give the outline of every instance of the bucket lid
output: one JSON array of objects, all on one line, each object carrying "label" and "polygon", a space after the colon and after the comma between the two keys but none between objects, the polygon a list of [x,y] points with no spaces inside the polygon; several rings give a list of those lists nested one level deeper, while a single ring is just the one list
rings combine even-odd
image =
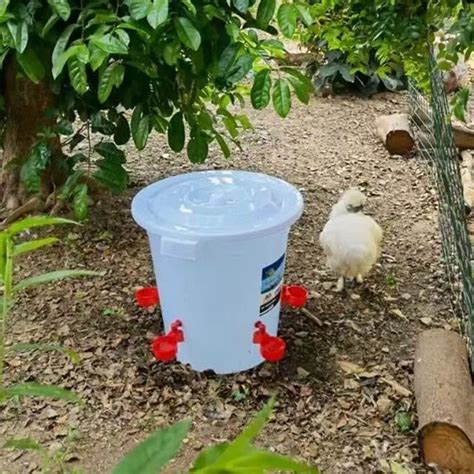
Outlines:
[{"label": "bucket lid", "polygon": [[157,182],[146,187],[135,196],[132,203],[132,214],[137,223],[150,233],[180,237],[212,238],[227,237],[231,238],[245,235],[266,233],[289,227],[301,216],[303,209],[303,199],[301,194],[295,187],[280,179],[262,174],[243,171],[204,171],[175,176]]}]

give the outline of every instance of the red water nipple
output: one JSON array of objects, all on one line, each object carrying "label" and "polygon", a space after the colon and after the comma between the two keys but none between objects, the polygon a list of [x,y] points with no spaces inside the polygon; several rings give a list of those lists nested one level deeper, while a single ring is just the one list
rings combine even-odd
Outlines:
[{"label": "red water nipple", "polygon": [[155,306],[159,303],[159,295],[157,287],[147,287],[136,290],[135,295],[135,299],[138,306],[145,308],[149,308]]},{"label": "red water nipple", "polygon": [[283,285],[281,295],[281,300],[282,304],[295,308],[301,308],[306,304],[308,296],[308,292],[304,287],[296,285]]},{"label": "red water nipple", "polygon": [[171,330],[165,335],[156,337],[152,342],[152,351],[156,359],[157,359],[163,362],[167,362],[175,359],[177,354],[178,344],[184,341],[184,334],[182,330],[182,322],[178,320],[171,324]]},{"label": "red water nipple", "polygon": [[260,352],[265,361],[274,362],[280,361],[284,357],[286,349],[286,342],[281,338],[276,336],[272,336],[267,333],[265,325],[259,321],[255,324],[256,330],[253,336],[253,344],[260,344]]}]

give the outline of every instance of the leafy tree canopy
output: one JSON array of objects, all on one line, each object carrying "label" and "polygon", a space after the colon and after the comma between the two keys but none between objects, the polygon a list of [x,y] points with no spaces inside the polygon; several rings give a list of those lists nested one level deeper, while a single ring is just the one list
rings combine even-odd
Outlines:
[{"label": "leafy tree canopy", "polygon": [[[128,175],[124,168],[125,154],[118,147],[132,140],[137,149],[143,149],[153,131],[167,135],[169,146],[176,152],[186,149],[191,162],[200,163],[207,159],[210,142],[216,141],[226,157],[230,155],[229,143],[238,144],[239,131],[250,126],[247,118],[232,107],[244,102],[246,92],[250,91],[251,104],[259,110],[271,103],[282,118],[290,112],[292,89],[301,101],[308,102],[312,83],[294,68],[276,65],[271,59],[285,56],[282,43],[269,35],[276,34],[275,23],[288,36],[292,36],[301,22],[309,24],[311,18],[304,2],[297,1],[278,5],[275,0],[107,0],[0,0],[0,58],[3,74],[12,62],[19,79],[47,85],[54,94],[54,106],[45,112],[53,121],[39,131],[38,139],[27,156],[15,157],[23,184],[29,192],[38,192],[45,172],[52,164],[54,152],[50,145],[54,137],[60,137],[64,156],[53,165],[62,169],[67,178],[61,185],[61,197],[72,202],[78,218],[86,218],[90,177],[116,194],[127,187]],[[100,158],[92,175],[84,179],[91,156],[73,152],[78,143],[88,137],[91,132],[107,137],[94,147]],[[3,125],[8,119],[8,105],[1,110]],[[253,83],[239,84],[253,76]],[[7,97],[2,97],[2,105],[9,101]],[[83,126],[72,126],[81,121]],[[258,31],[269,33],[262,36]]]}]

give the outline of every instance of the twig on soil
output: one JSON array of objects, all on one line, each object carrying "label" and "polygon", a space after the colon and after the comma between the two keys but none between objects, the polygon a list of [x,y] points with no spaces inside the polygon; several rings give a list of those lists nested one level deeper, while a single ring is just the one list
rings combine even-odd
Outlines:
[{"label": "twig on soil", "polygon": [[324,325],[324,323],[316,316],[308,310],[305,308],[301,308],[300,310],[302,314],[303,314],[315,322],[318,326],[323,327]]},{"label": "twig on soil", "polygon": [[410,397],[413,393],[408,389],[404,387],[397,382],[393,380],[388,379],[382,376],[381,381],[382,381],[390,386],[399,394],[403,397]]}]

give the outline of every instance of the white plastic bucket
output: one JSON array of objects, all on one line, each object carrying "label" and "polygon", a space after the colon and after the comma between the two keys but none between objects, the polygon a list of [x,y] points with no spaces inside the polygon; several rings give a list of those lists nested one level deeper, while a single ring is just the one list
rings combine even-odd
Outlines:
[{"label": "white plastic bucket", "polygon": [[150,185],[138,193],[132,203],[132,213],[135,220],[148,234],[166,332],[177,319],[183,322],[184,341],[178,345],[178,360],[198,371],[211,370],[218,374],[232,373],[253,368],[263,361],[258,345],[252,343],[256,321],[262,321],[270,335],[277,334],[280,308],[280,291],[282,286],[288,235],[291,226],[303,213],[303,199],[298,190],[282,180],[262,174],[239,171],[205,171],[175,176]]}]

